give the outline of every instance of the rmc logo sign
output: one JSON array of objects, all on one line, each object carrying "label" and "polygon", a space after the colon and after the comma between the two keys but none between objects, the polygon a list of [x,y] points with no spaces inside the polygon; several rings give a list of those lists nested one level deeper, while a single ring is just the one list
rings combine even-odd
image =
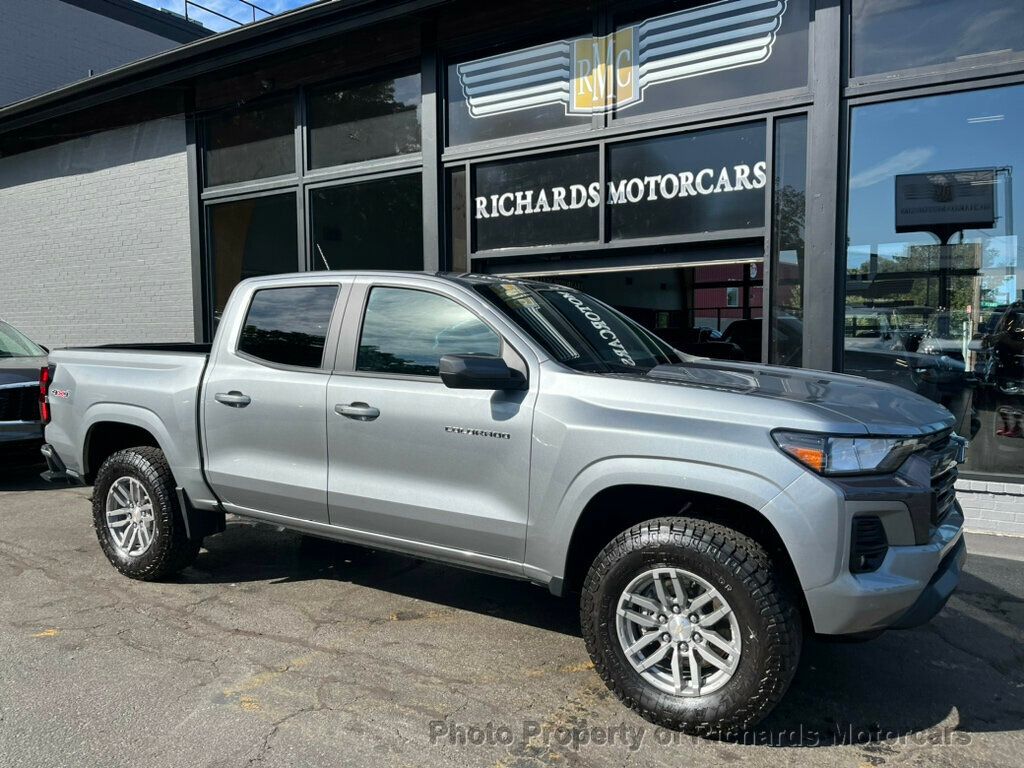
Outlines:
[{"label": "rmc logo sign", "polygon": [[642,102],[646,88],[654,85],[761,63],[770,57],[788,0],[724,0],[708,5],[655,17],[602,37],[585,37],[552,43],[461,64],[456,68],[471,117],[479,118],[554,104],[562,104],[567,114],[586,115],[624,108]]}]

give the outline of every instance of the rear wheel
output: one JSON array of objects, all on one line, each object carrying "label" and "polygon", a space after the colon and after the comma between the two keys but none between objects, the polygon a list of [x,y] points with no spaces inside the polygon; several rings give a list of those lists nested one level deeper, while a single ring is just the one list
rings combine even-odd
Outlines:
[{"label": "rear wheel", "polygon": [[198,554],[202,540],[189,539],[186,532],[170,469],[161,450],[153,447],[143,446],[120,451],[110,456],[101,466],[94,485],[93,502],[94,527],[101,547],[112,564],[124,575],[141,580],[156,580],[174,574],[191,564]]},{"label": "rear wheel", "polygon": [[651,520],[629,529],[610,542],[596,558],[586,578],[581,604],[581,621],[586,643],[597,670],[611,690],[627,705],[655,724],[698,734],[719,734],[751,728],[781,700],[797,668],[802,636],[800,617],[793,594],[763,548],[751,539],[727,527],[695,519],[674,517]]}]

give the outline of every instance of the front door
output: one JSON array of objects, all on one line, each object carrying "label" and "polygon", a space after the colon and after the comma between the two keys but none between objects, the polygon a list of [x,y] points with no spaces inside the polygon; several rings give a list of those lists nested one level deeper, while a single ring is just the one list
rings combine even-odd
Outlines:
[{"label": "front door", "polygon": [[502,567],[495,559],[520,564],[524,554],[528,502],[530,445],[536,388],[513,392],[447,389],[438,376],[438,361],[443,354],[475,354],[501,356],[526,369],[522,359],[495,330],[466,305],[452,297],[412,287],[397,285],[369,285],[360,317],[355,306],[346,319],[362,326],[352,371],[334,373],[328,385],[329,508],[331,524],[381,537],[381,542],[432,549],[440,556],[471,560],[482,555],[493,567]]},{"label": "front door", "polygon": [[327,388],[330,364],[324,365],[325,349],[335,305],[340,313],[345,301],[339,299],[342,286],[332,284],[261,289],[254,292],[243,320],[237,324],[232,342],[221,346],[209,367],[202,402],[207,467],[210,484],[229,511],[255,511],[327,523],[327,455],[326,434]]}]

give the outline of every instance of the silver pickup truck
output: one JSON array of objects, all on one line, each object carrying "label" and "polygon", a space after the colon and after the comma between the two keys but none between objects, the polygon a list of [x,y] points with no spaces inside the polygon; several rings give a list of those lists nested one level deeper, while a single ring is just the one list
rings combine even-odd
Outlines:
[{"label": "silver pickup truck", "polygon": [[926,622],[940,610],[958,582],[966,551],[954,483],[965,443],[953,433],[951,413],[908,391],[851,376],[691,357],[678,352],[612,308],[585,294],[552,284],[470,275],[326,272],[245,280],[233,292],[211,345],[153,345],[59,350],[50,355],[46,457],[50,474],[94,484],[93,513],[99,544],[116,569],[135,579],[159,579],[191,564],[205,537],[225,530],[225,512],[312,534],[533,581],[558,594],[578,594],[582,633],[598,674],[624,703],[657,724],[705,734],[751,727],[781,699],[796,670],[804,632],[857,639]]}]

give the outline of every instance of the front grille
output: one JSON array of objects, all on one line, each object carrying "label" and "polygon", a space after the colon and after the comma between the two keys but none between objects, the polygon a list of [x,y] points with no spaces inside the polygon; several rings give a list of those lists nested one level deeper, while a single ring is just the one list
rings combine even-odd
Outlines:
[{"label": "front grille", "polygon": [[956,497],[955,486],[958,475],[955,444],[950,429],[933,436],[924,455],[931,465],[932,504],[930,514],[930,522],[932,529],[942,523],[955,506]]},{"label": "front grille", "polygon": [[850,572],[855,573],[865,573],[877,570],[884,560],[888,550],[887,537],[881,520],[876,516],[858,516],[853,519],[851,535],[850,564]]},{"label": "front grille", "polygon": [[0,421],[38,421],[40,417],[38,395],[38,383],[29,383],[24,385],[0,387]]}]

